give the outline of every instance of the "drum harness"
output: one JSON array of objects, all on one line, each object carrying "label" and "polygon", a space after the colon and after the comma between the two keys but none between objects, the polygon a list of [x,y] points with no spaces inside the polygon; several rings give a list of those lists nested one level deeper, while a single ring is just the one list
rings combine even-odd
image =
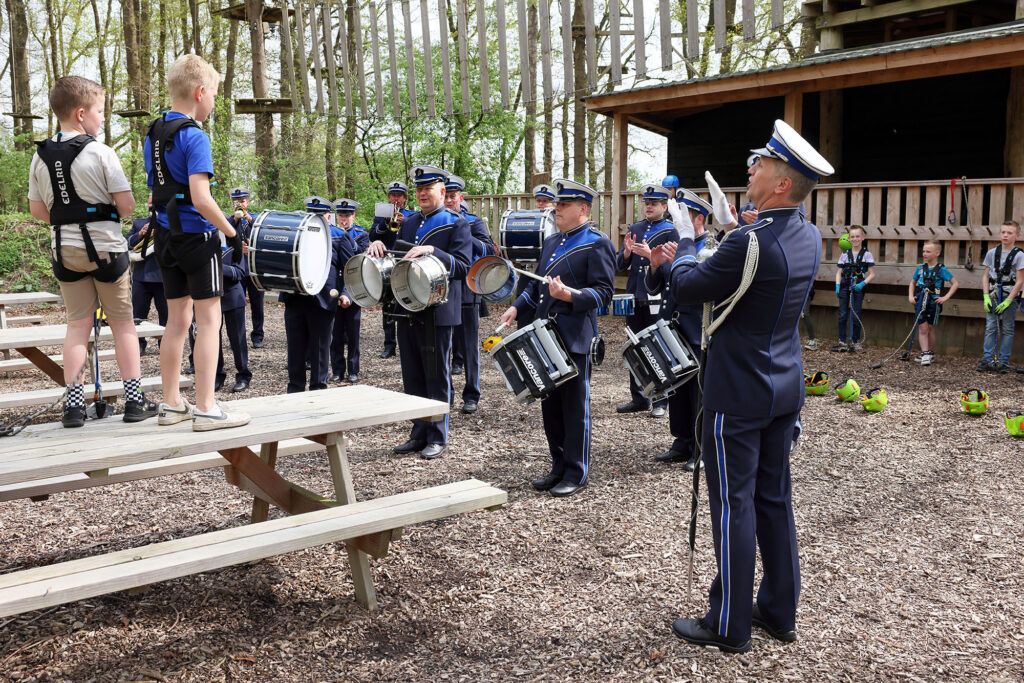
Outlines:
[{"label": "drum harness", "polygon": [[[108,259],[100,258],[88,230],[88,223],[98,221],[120,221],[115,206],[108,204],[89,204],[79,196],[72,181],[70,169],[74,161],[87,145],[95,141],[92,135],[79,135],[66,142],[61,140],[62,134],[58,132],[57,141],[50,138],[36,142],[39,158],[45,164],[50,177],[54,200],[50,213],[50,223],[54,231],[55,257],[51,257],[52,269],[58,280],[65,282],[74,282],[88,276],[105,283],[116,282],[129,266],[128,252],[121,253]],[[73,271],[64,266],[61,250],[61,227],[78,223],[89,260],[98,266],[95,270],[85,272]]]},{"label": "drum harness", "polygon": [[[697,513],[699,502],[699,488],[702,453],[702,437],[704,376],[711,336],[722,325],[738,302],[745,294],[751,285],[756,274],[759,258],[759,243],[755,231],[771,223],[773,218],[764,218],[764,224],[748,231],[747,250],[740,282],[735,292],[720,303],[708,302],[704,304],[702,320],[701,357],[697,378],[699,397],[699,405],[695,425],[695,452],[696,460],[693,472],[691,503],[691,510],[688,533],[689,556],[688,569],[688,593],[692,598],[693,571],[696,531]],[[717,247],[713,237],[709,233],[702,250],[709,250]],[[722,240],[723,244],[733,232],[728,232]],[[723,309],[712,319],[713,311]]]}]

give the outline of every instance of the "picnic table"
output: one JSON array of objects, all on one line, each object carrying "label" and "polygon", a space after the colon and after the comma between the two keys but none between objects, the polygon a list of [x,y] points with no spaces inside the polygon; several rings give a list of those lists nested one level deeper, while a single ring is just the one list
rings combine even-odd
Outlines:
[{"label": "picnic table", "polygon": [[[252,398],[225,404],[228,410],[243,410],[253,417],[245,427],[196,433],[188,422],[162,427],[151,421],[128,425],[119,421],[89,421],[83,429],[63,430],[58,423],[30,427],[17,436],[0,440],[0,487],[85,473],[102,486],[113,468],[162,463],[214,451],[228,463],[224,469],[227,482],[253,494],[252,524],[88,558],[0,575],[0,617],[114,592],[341,540],[345,541],[358,601],[372,611],[377,606],[368,557],[383,557],[404,526],[466,512],[503,506],[507,493],[475,479],[360,502],[356,502],[355,487],[347,458],[344,431],[412,419],[442,419],[450,407],[445,403],[362,385],[279,396]],[[279,441],[297,438],[311,439],[326,448],[335,498],[325,498],[281,477],[275,470]],[[271,504],[290,515],[266,522]]]},{"label": "picnic table", "polygon": [[56,303],[61,301],[61,296],[46,292],[26,292],[24,293],[0,293],[0,329],[7,329],[10,323],[25,322],[34,323],[42,321],[40,316],[28,316],[9,318],[6,310],[7,306],[38,304],[43,303]]},{"label": "picnic table", "polygon": [[[41,350],[42,347],[63,345],[66,333],[66,325],[45,325],[30,327],[0,329],[0,351],[8,352],[13,349],[20,353],[61,387],[65,386],[63,367]],[[164,332],[164,327],[148,322],[143,322],[136,325],[136,331],[139,337],[161,337]],[[114,338],[110,327],[100,326],[99,341],[110,341]]]}]

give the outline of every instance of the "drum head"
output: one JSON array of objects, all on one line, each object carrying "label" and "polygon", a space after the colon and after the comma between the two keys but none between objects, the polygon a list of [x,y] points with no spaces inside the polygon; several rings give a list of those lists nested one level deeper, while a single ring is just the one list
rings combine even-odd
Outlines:
[{"label": "drum head", "polygon": [[489,295],[499,291],[512,279],[514,284],[514,273],[505,260],[498,257],[485,257],[480,259],[471,267],[467,283],[470,289],[475,293],[483,295]]},{"label": "drum head", "polygon": [[357,254],[346,263],[343,276],[346,287],[355,302],[362,307],[371,307],[381,302],[387,290],[384,271],[385,261],[391,261],[386,266],[388,274],[393,264],[393,259],[375,259],[366,254]]},{"label": "drum head", "polygon": [[310,216],[306,224],[306,229],[300,237],[297,244],[297,253],[298,278],[300,286],[306,294],[314,295],[319,293],[326,283],[329,275],[331,262],[331,246],[330,231],[324,219],[319,216]]}]

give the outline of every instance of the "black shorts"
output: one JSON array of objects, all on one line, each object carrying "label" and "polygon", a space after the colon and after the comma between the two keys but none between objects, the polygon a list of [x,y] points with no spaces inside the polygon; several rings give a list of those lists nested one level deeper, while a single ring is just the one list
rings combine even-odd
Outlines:
[{"label": "black shorts", "polygon": [[209,299],[222,296],[224,289],[220,239],[218,232],[172,234],[171,230],[158,226],[155,239],[155,252],[162,276],[165,296],[168,300],[189,296],[195,300]]},{"label": "black shorts", "polygon": [[937,303],[933,297],[929,297],[927,304],[922,312],[920,309],[921,303],[920,298],[919,294],[916,306],[919,312],[919,324],[929,324],[933,326],[937,326],[941,312],[942,305]]}]

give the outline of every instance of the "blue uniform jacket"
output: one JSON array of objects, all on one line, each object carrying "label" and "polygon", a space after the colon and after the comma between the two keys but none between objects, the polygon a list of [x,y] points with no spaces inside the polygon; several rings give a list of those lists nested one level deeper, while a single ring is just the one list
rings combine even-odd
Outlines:
[{"label": "blue uniform jacket", "polygon": [[[649,270],[646,277],[646,285],[651,294],[663,293],[661,315],[665,320],[675,318],[681,330],[683,336],[695,353],[699,352],[703,309],[703,304],[691,305],[679,305],[669,291],[671,279],[672,262],[665,262],[657,269]],[[705,232],[695,239],[695,251],[700,251],[709,233]],[[679,241],[678,232],[673,228],[673,236],[666,241]]]},{"label": "blue uniform jacket", "polygon": [[356,254],[365,252],[368,248],[370,242],[369,235],[365,229],[358,225],[353,224],[353,226],[345,231],[354,244]]},{"label": "blue uniform jacket", "polygon": [[[387,235],[396,235],[389,228],[385,219],[378,217],[374,217],[369,232],[369,241],[380,240],[391,248],[390,244],[386,238]],[[403,208],[398,210],[406,219],[418,212]]]},{"label": "blue uniform jacket", "polygon": [[[462,212],[463,218],[469,223],[471,236],[472,252],[470,266],[484,256],[497,255],[497,249],[490,235],[482,218],[467,212]],[[480,295],[474,294],[464,280],[463,285],[462,306],[479,305]]]},{"label": "blue uniform jacket", "polygon": [[[633,254],[626,260],[624,241],[616,257],[616,271],[628,270],[628,276],[625,293],[633,295],[637,301],[648,301],[652,295],[659,294],[660,290],[649,292],[644,280],[650,264],[649,258]],[[652,222],[646,219],[633,224],[628,228],[638,244],[646,239],[647,244],[652,248],[669,241],[678,241],[678,234],[671,221],[664,219]]]},{"label": "blue uniform jacket", "polygon": [[238,230],[241,223],[241,228],[240,232],[243,239],[248,243],[250,243],[253,224],[256,218],[253,214],[246,212],[244,219],[240,220],[235,218],[233,213],[229,214],[225,214],[233,228]]},{"label": "blue uniform jacket", "polygon": [[[133,268],[133,280],[141,282],[162,282],[162,276],[154,253],[147,259],[141,262],[134,263]],[[139,234],[143,226],[145,226],[151,220],[148,217],[134,220],[127,238],[129,248],[133,248],[144,238]],[[150,236],[151,240],[155,238],[155,234]]]},{"label": "blue uniform jacket", "polygon": [[244,256],[237,265],[232,264],[233,248],[229,247],[222,251],[223,276],[224,280],[224,290],[221,300],[221,311],[227,311],[245,307],[246,302],[243,284],[248,277],[247,260]]},{"label": "blue uniform jacket", "polygon": [[580,354],[589,353],[592,341],[597,333],[597,308],[610,305],[614,287],[615,250],[610,240],[603,234],[591,229],[588,222],[564,234],[560,233],[549,237],[544,241],[537,271],[538,275],[560,276],[564,284],[580,290],[581,294],[573,294],[571,304],[551,297],[548,285],[532,278],[513,304],[518,311],[531,311],[536,319],[553,317],[569,352]]},{"label": "blue uniform jacket", "polygon": [[760,249],[756,275],[749,289],[714,335],[709,345],[704,387],[704,404],[707,410],[745,417],[762,418],[783,415],[800,410],[804,397],[801,352],[797,324],[819,265],[821,236],[817,228],[801,216],[796,206],[762,210],[756,223],[734,229],[709,259],[698,265],[694,240],[682,239],[671,273],[671,292],[678,304],[689,305],[725,300],[739,285],[746,256],[749,233],[756,233]]},{"label": "blue uniform jacket", "polygon": [[[383,231],[377,229],[377,220],[371,230],[370,239],[380,239],[389,249],[394,247],[396,238],[417,245],[429,245],[434,247],[434,255],[448,268],[449,290],[447,301],[434,307],[435,324],[439,326],[456,326],[461,324],[462,285],[460,281],[464,281],[472,258],[472,241],[469,224],[463,217],[443,207],[439,207],[425,216],[419,211],[405,218],[398,232],[392,232],[383,224]],[[413,320],[423,321],[424,312],[408,312]]]},{"label": "blue uniform jacket", "polygon": [[[331,289],[337,289],[339,295],[347,295],[344,285],[343,279],[339,274],[348,260],[355,255],[355,244],[345,232],[332,225],[331,230],[331,262],[327,281],[318,294],[312,297],[322,309],[333,312],[337,307],[337,298],[330,295]],[[296,301],[307,296],[293,293],[282,293],[279,298],[283,302]]]}]

